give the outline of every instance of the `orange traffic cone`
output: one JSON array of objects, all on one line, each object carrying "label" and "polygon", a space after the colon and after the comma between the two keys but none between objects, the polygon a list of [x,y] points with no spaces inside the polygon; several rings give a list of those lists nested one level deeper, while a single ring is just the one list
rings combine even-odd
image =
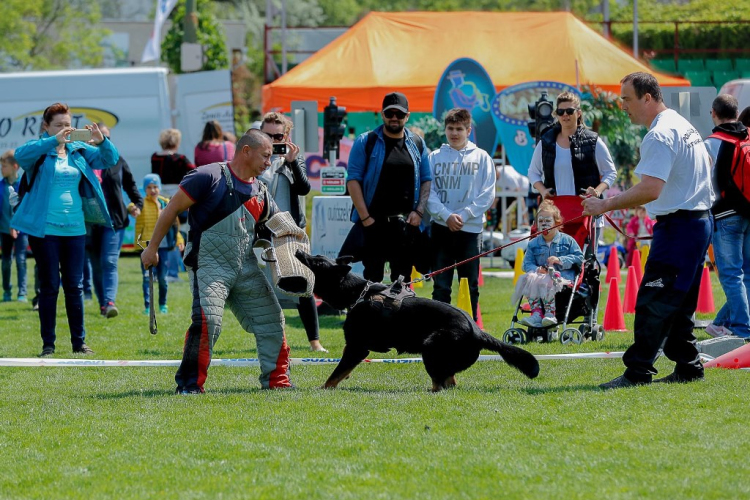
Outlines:
[{"label": "orange traffic cone", "polygon": [[605,331],[626,331],[625,323],[618,285],[618,281],[614,278],[609,281],[610,286],[605,313],[603,320],[603,327]]},{"label": "orange traffic cone", "polygon": [[477,320],[476,322],[480,329],[482,329],[484,328],[483,323],[480,306],[479,302],[477,305]]},{"label": "orange traffic cone", "polygon": [[635,307],[638,291],[637,275],[636,273],[635,266],[631,265],[628,269],[625,292],[624,296],[623,309],[623,313],[635,313]]},{"label": "orange traffic cone", "polygon": [[750,344],[745,344],[745,345],[720,356],[705,363],[703,366],[707,368],[712,367],[730,369],[737,369],[750,367]]},{"label": "orange traffic cone", "polygon": [[[636,249],[633,251],[633,255],[631,265],[634,268],[637,280],[636,285],[637,288],[640,287],[643,275],[643,268],[641,262],[641,255],[640,250]],[[627,294],[627,288],[626,291]]]},{"label": "orange traffic cone", "polygon": [[478,285],[479,287],[484,286],[484,282],[481,265],[479,266]]},{"label": "orange traffic cone", "polygon": [[606,282],[610,283],[613,278],[617,280],[618,285],[621,279],[620,272],[620,266],[618,253],[617,249],[615,245],[613,245],[610,250],[608,262],[607,267],[607,271]]},{"label": "orange traffic cone", "polygon": [[697,306],[696,311],[700,313],[711,313],[715,311],[714,299],[713,296],[709,269],[704,265],[702,273]]},{"label": "orange traffic cone", "polygon": [[708,253],[709,261],[711,264],[712,269],[716,271],[718,277],[719,271],[718,273],[718,269],[716,265],[715,257],[713,244],[710,244],[708,249]]}]

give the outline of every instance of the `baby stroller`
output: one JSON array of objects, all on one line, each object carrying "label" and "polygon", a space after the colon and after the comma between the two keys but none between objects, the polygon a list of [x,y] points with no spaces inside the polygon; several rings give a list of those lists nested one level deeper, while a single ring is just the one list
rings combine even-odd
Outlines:
[{"label": "baby stroller", "polygon": [[[576,269],[576,277],[573,283],[555,294],[557,324],[546,326],[522,326],[519,322],[519,315],[531,313],[522,306],[525,297],[519,298],[509,329],[505,331],[502,340],[507,343],[550,342],[557,340],[564,344],[572,343],[580,344],[586,340],[601,341],[604,337],[603,326],[597,324],[601,266],[597,259],[597,240],[596,228],[590,216],[568,222],[582,214],[581,199],[576,196],[559,196],[554,198],[555,204],[560,210],[566,223],[560,230],[574,238],[581,248],[584,256],[582,265]],[[532,234],[536,232],[536,228],[532,226]],[[577,329],[569,325],[578,325]]]}]

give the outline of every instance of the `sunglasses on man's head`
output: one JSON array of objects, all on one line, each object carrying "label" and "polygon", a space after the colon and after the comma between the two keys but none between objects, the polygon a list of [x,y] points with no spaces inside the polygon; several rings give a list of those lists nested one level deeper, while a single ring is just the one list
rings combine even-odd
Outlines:
[{"label": "sunglasses on man's head", "polygon": [[400,120],[405,118],[407,114],[403,112],[395,109],[389,109],[383,112],[383,113],[386,118],[390,119],[394,117],[395,117]]},{"label": "sunglasses on man's head", "polygon": [[574,114],[578,109],[579,108],[570,108],[562,109],[558,108],[557,110],[556,108],[556,113],[558,116],[562,116],[567,113],[570,116]]},{"label": "sunglasses on man's head", "polygon": [[271,138],[275,141],[280,142],[284,140],[284,134],[282,133],[273,134],[266,132],[264,132],[267,136]]}]

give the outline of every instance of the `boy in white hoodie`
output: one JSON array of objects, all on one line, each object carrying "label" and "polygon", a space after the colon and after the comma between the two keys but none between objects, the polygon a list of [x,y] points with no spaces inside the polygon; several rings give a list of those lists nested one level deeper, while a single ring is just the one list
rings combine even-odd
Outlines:
[{"label": "boy in white hoodie", "polygon": [[[433,179],[427,208],[432,217],[431,236],[431,247],[435,253],[433,270],[437,270],[481,254],[482,235],[485,213],[490,207],[495,198],[495,169],[493,161],[488,153],[469,140],[471,129],[471,115],[466,109],[454,108],[448,112],[445,118],[445,133],[449,143],[430,154],[429,158]],[[457,267],[458,278],[468,278],[473,317],[477,320],[479,258]],[[453,279],[453,268],[434,277],[433,299],[450,304]]]}]

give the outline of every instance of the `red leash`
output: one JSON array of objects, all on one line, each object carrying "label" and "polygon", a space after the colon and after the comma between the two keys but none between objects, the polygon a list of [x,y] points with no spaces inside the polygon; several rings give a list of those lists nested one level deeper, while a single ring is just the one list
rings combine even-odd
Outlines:
[{"label": "red leash", "polygon": [[626,233],[622,230],[618,226],[607,214],[603,214],[603,216],[616,231],[627,238],[638,240],[649,240],[653,239],[653,236],[640,236],[630,235]]},{"label": "red leash", "polygon": [[[475,256],[454,264],[426,274],[420,278],[404,283],[406,285],[430,279],[435,275],[436,275],[474,260],[516,244],[521,241],[533,238],[547,231],[563,226],[565,222],[552,226],[552,227],[544,231],[538,231],[527,236],[498,247],[492,249],[481,253]],[[581,215],[567,220],[568,223],[588,216]]]}]

